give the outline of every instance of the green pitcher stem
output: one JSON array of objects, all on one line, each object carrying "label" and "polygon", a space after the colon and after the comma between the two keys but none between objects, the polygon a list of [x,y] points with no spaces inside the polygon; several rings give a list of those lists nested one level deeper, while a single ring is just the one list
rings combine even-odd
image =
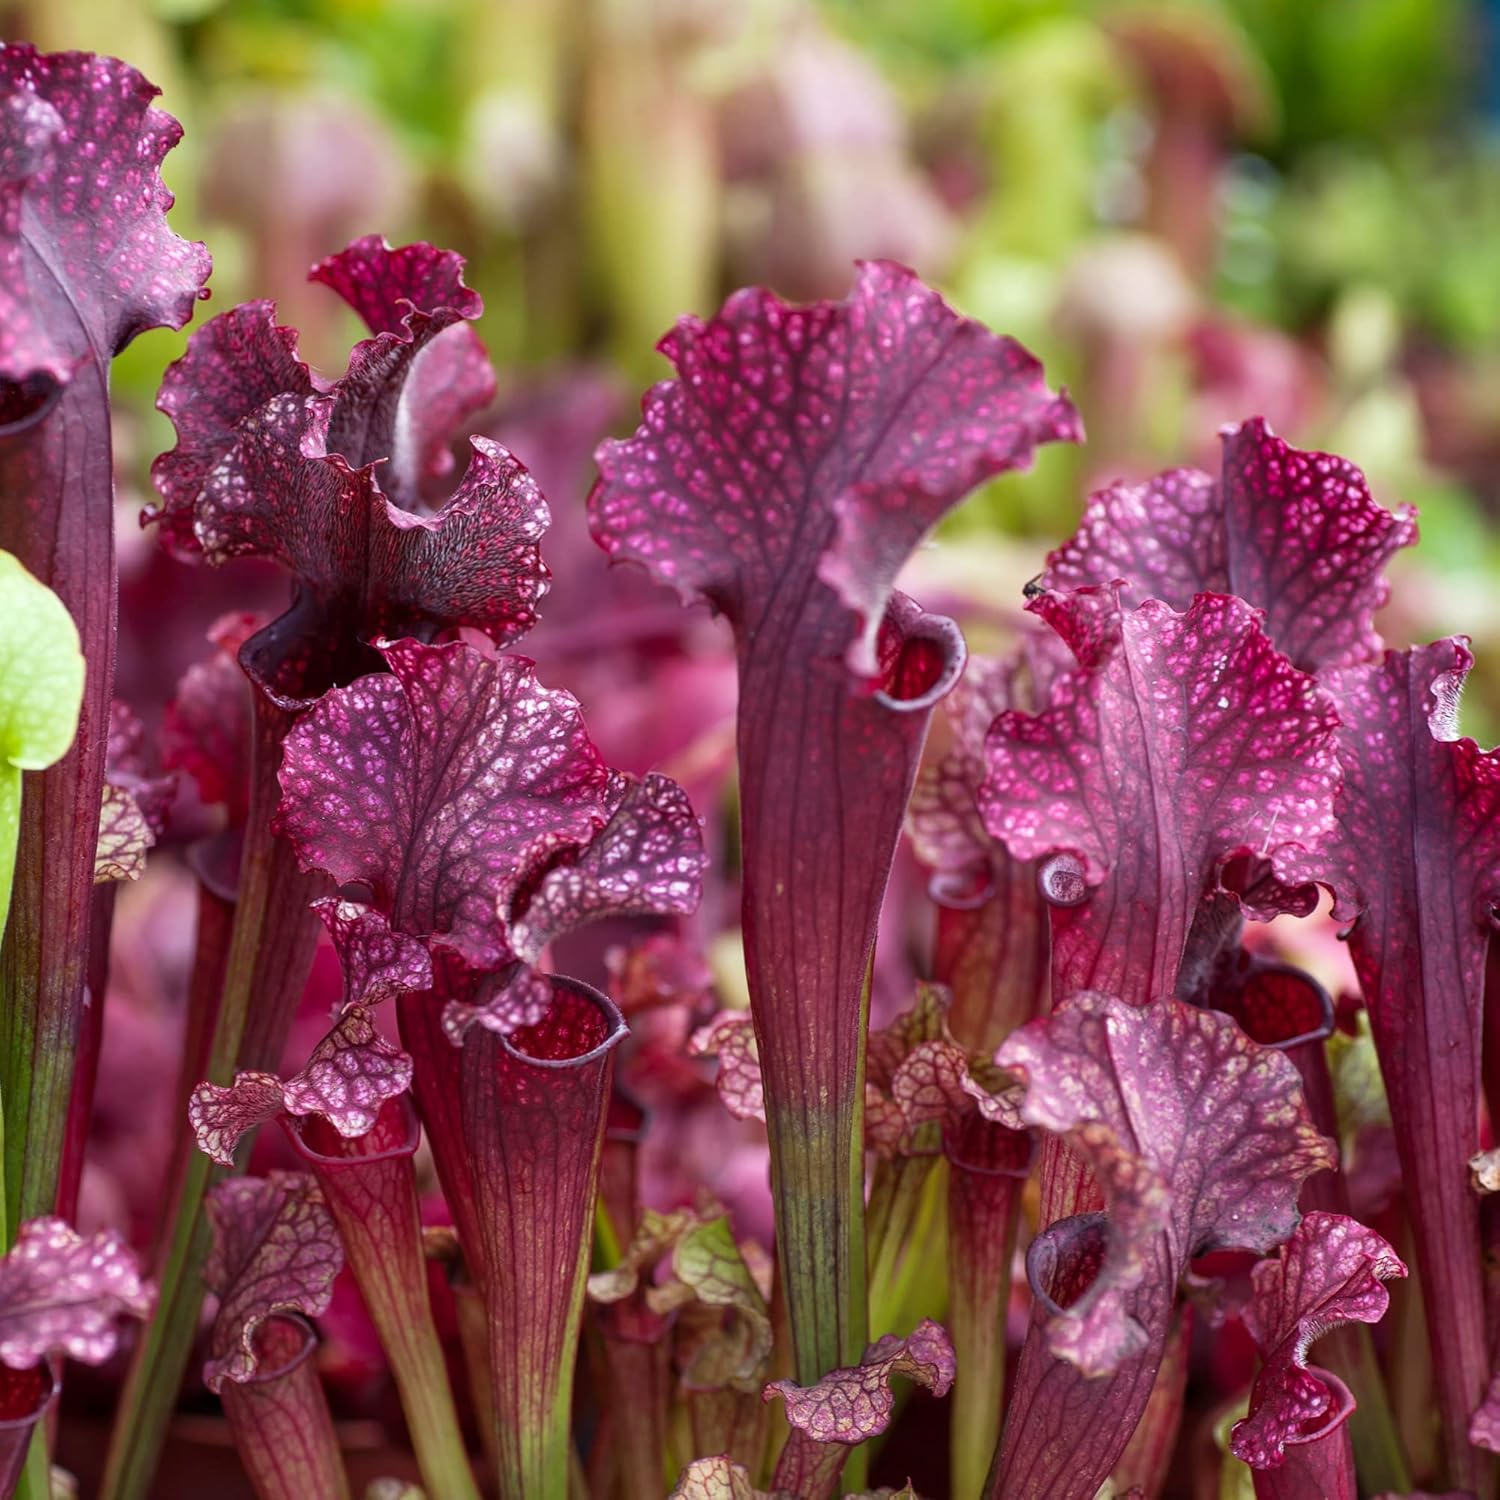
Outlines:
[{"label": "green pitcher stem", "polygon": [[[869,989],[867,975],[858,1016],[858,1061],[851,1078],[815,1076],[830,1072],[825,1058],[795,1056],[795,1040],[779,1029],[766,1036],[757,1023],[764,1080],[779,1272],[795,1354],[795,1377],[799,1384],[812,1385],[831,1369],[857,1364],[867,1343],[868,1321],[864,1171],[864,1078]],[[804,1069],[815,1077],[816,1087],[793,1071]]]},{"label": "green pitcher stem", "polygon": [[1019,1201],[1025,1179],[1015,1179],[1008,1185],[969,1178],[962,1167],[953,1166],[949,1178],[949,1320],[959,1374],[954,1386],[950,1443],[950,1461],[955,1495],[980,1495],[1000,1437],[1004,1411],[1007,1345],[1006,1320],[1011,1282],[1011,1264],[1020,1220]]},{"label": "green pitcher stem", "polygon": [[1409,1492],[1413,1481],[1396,1425],[1369,1326],[1353,1324],[1332,1331],[1323,1338],[1317,1359],[1343,1378],[1358,1403],[1349,1420],[1349,1432],[1361,1488],[1373,1494]]},{"label": "green pitcher stem", "polygon": [[483,1293],[464,1270],[458,1268],[448,1271],[448,1284],[453,1297],[460,1347],[468,1380],[470,1400],[485,1452],[488,1473],[494,1481],[500,1472],[500,1459],[495,1412],[494,1388],[489,1365],[489,1352]]},{"label": "green pitcher stem", "polygon": [[905,1331],[911,1320],[911,1299],[921,1288],[926,1274],[941,1286],[942,1266],[933,1266],[930,1252],[935,1244],[941,1250],[942,1177],[934,1171],[941,1159],[935,1155],[903,1157],[878,1163],[873,1176],[868,1216],[870,1326],[876,1335]]},{"label": "green pitcher stem", "polygon": [[[833,1368],[857,1363],[867,1341],[867,1283],[865,1262],[862,1124],[851,1133],[842,1130],[837,1110],[778,1113],[768,1100],[768,1124],[780,1270],[786,1285],[798,1384],[811,1385]],[[862,1096],[855,1109],[862,1123]]]},{"label": "green pitcher stem", "polygon": [[15,1500],[51,1500],[51,1470],[46,1421],[37,1422],[28,1450],[25,1466],[19,1478],[15,1494]]},{"label": "green pitcher stem", "polygon": [[148,1496],[187,1362],[197,1333],[198,1316],[204,1294],[200,1271],[209,1249],[208,1224],[199,1210],[209,1186],[226,1174],[196,1152],[188,1159],[170,1219],[172,1227],[156,1277],[158,1285],[157,1310],[137,1344],[117,1411],[101,1491],[101,1500],[144,1500]]},{"label": "green pitcher stem", "polygon": [[424,1327],[413,1329],[404,1349],[387,1346],[415,1454],[428,1494],[460,1500],[478,1500],[479,1492],[462,1437],[440,1345],[429,1315]]}]

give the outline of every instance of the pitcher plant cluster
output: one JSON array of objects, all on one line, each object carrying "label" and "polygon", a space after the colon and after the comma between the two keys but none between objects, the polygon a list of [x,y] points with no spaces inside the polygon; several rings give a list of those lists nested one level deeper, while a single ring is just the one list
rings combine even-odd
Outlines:
[{"label": "pitcher plant cluster", "polygon": [[[1222,465],[1103,488],[1030,585],[1012,653],[969,660],[961,630],[896,587],[922,539],[971,491],[1084,434],[1078,411],[1021,345],[957,314],[905,267],[862,263],[844,300],[796,306],[753,288],[664,335],[672,376],[645,392],[635,433],[601,443],[586,515],[599,549],[729,622],[738,690],[734,837],[718,840],[676,778],[615,770],[590,737],[582,705],[518,650],[546,607],[548,507],[527,460],[473,429],[497,389],[456,252],[362,237],[309,273],[367,327],[337,379],[311,368],[269,301],[248,302],[202,321],[159,391],[177,442],[156,460],[144,526],[183,565],[266,559],[290,584],[274,618],[231,598],[153,736],[113,694],[117,617],[109,363],[142,329],[185,326],[207,289],[209,252],[169,230],[159,166],[181,132],[126,63],[6,44],[0,58],[0,852],[4,1256],[0,1263],[0,1492],[42,1496],[68,1359],[121,1370],[102,1494],[148,1497],[185,1377],[215,1393],[256,1494],[339,1498],[352,1492],[319,1364],[317,1324],[348,1275],[379,1338],[421,1480],[377,1480],[370,1495],[819,1500],[869,1489],[893,1421],[934,1434],[949,1495],[1031,1500],[1160,1495],[1197,1463],[1217,1493],[1309,1500],[1430,1488],[1493,1497],[1500,1440],[1494,1220],[1483,1027],[1486,954],[1500,908],[1500,760],[1458,733],[1465,640],[1388,648],[1374,628],[1391,556],[1417,539],[1414,515],[1378,504],[1353,462],[1287,446],[1255,412],[1222,433]],[[188,1022],[172,1091],[177,1133],[156,1245],[73,1229],[98,1064],[115,896],[170,831],[176,780],[219,815],[186,857],[199,885]],[[651,1066],[715,1083],[724,1120],[765,1122],[775,1240],[753,1234],[704,1186],[645,1201],[652,1121],[616,1072],[649,1049]],[[904,1012],[871,1028],[871,971],[902,837],[929,878],[900,920],[923,929],[921,978]],[[1337,1000],[1286,956],[1268,922],[1333,904],[1359,985]],[[321,943],[337,953],[343,991],[301,1067],[285,1066],[294,1018]],[[567,971],[572,935],[600,920],[622,933],[607,993]],[[1223,1386],[1219,1447],[1190,1448],[1184,1393],[1211,1366]],[[716,929],[741,938],[748,1009],[713,1000]],[[292,1166],[244,1170],[261,1130],[281,1131]],[[1391,1280],[1410,1277],[1401,1326],[1380,1328]],[[435,1226],[421,1189],[435,1173],[444,1212]]]}]

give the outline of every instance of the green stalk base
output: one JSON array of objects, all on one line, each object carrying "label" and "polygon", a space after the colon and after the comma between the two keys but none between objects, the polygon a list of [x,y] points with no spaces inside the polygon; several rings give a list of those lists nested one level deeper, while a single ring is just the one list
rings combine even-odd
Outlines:
[{"label": "green stalk base", "polygon": [[[877,1336],[892,1332],[905,1333],[923,1314],[941,1318],[942,1308],[929,1309],[934,1287],[941,1298],[946,1241],[943,1220],[946,1173],[938,1170],[941,1157],[919,1156],[878,1163],[874,1172],[867,1220],[870,1326]],[[921,1312],[915,1311],[918,1300],[924,1303]]]},{"label": "green stalk base", "polygon": [[767,1113],[779,1268],[785,1288],[798,1384],[812,1385],[833,1368],[857,1364],[868,1341],[863,1179],[862,1081],[853,1132],[836,1116],[813,1112],[779,1112],[768,1094]]}]

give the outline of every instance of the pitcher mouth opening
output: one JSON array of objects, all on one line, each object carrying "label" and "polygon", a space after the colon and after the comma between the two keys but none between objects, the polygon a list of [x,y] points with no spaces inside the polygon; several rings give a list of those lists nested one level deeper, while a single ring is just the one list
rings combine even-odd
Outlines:
[{"label": "pitcher mouth opening", "polygon": [[1028,1282],[1041,1310],[1053,1318],[1076,1304],[1093,1286],[1103,1266],[1108,1250],[1109,1223],[1107,1214],[1101,1212],[1076,1215],[1051,1225],[1034,1239],[1027,1252],[1026,1265]]},{"label": "pitcher mouth opening", "polygon": [[923,712],[930,709],[956,685],[965,667],[968,649],[957,623],[945,616],[925,613],[909,599],[899,595],[891,601],[882,624],[879,654],[881,673],[875,684],[875,697],[887,707],[899,712]]},{"label": "pitcher mouth opening", "polygon": [[1243,965],[1243,973],[1222,992],[1210,995],[1207,1005],[1232,1017],[1246,1034],[1261,1045],[1287,1051],[1309,1042],[1319,1042],[1331,1036],[1335,1028],[1335,1007],[1331,996],[1317,980],[1292,964],[1254,957]]},{"label": "pitcher mouth opening", "polygon": [[309,1322],[299,1315],[287,1312],[275,1312],[268,1316],[256,1327],[252,1336],[257,1362],[256,1373],[248,1384],[264,1385],[279,1381],[297,1369],[313,1355],[317,1346],[317,1336]]},{"label": "pitcher mouth opening", "polygon": [[497,1038],[504,1052],[518,1062],[531,1067],[554,1069],[575,1068],[596,1060],[621,1042],[629,1028],[618,1008],[602,993],[579,980],[552,975],[553,1002],[545,1017],[538,1021]]},{"label": "pitcher mouth opening", "polygon": [[21,434],[43,422],[59,399],[63,386],[55,377],[45,372],[35,372],[18,381],[0,379],[0,439]]},{"label": "pitcher mouth opening", "polygon": [[1308,1419],[1293,1433],[1288,1434],[1284,1440],[1288,1447],[1317,1443],[1326,1438],[1346,1422],[1355,1409],[1356,1401],[1346,1385],[1339,1377],[1322,1367],[1309,1366],[1309,1371],[1328,1388],[1331,1399],[1328,1409],[1318,1417]]},{"label": "pitcher mouth opening", "polygon": [[385,1099],[373,1127],[362,1136],[346,1137],[322,1115],[282,1116],[282,1123],[296,1150],[319,1167],[335,1169],[364,1165],[388,1159],[413,1156],[420,1142],[420,1122],[409,1092]]},{"label": "pitcher mouth opening", "polygon": [[48,1361],[43,1360],[34,1367],[19,1369],[0,1364],[0,1430],[29,1428],[45,1413],[56,1393],[56,1382]]},{"label": "pitcher mouth opening", "polygon": [[996,889],[993,868],[989,861],[976,861],[963,867],[937,871],[930,877],[927,888],[929,899],[938,906],[955,911],[971,911],[981,909],[994,894]]}]

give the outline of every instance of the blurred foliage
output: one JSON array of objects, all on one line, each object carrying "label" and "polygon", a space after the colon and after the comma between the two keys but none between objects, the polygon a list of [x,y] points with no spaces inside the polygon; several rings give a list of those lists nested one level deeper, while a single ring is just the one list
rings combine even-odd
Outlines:
[{"label": "blurred foliage", "polygon": [[1276,81],[1283,122],[1274,153],[1284,162],[1329,139],[1395,142],[1445,124],[1463,80],[1466,31],[1478,18],[1461,0],[1297,0],[1232,0],[1230,7]]},{"label": "blurred foliage", "polygon": [[[1335,447],[1366,467],[1381,499],[1422,507],[1423,549],[1400,566],[1398,639],[1460,627],[1500,645],[1495,508],[1500,505],[1500,174],[1496,0],[778,0],[0,0],[4,35],[120,53],[159,82],[188,135],[168,166],[180,227],[211,241],[216,305],[272,294],[316,360],[348,345],[349,324],[301,272],[356,232],[427,238],[461,247],[488,305],[483,330],[502,368],[609,358],[636,384],[661,373],[649,346],[679,312],[707,313],[732,285],[764,279],[792,296],[837,295],[855,254],[909,259],[966,310],[1021,337],[1074,389],[1091,432],[1083,453],[1047,452],[1033,475],[995,487],[952,523],[973,546],[1021,533],[1028,553],[1068,531],[1087,484],[1176,462],[1212,463],[1218,424],[1262,410],[1292,441]],[[118,368],[126,456],[136,484],[170,433],[149,402],[181,335],[141,338]]]}]

